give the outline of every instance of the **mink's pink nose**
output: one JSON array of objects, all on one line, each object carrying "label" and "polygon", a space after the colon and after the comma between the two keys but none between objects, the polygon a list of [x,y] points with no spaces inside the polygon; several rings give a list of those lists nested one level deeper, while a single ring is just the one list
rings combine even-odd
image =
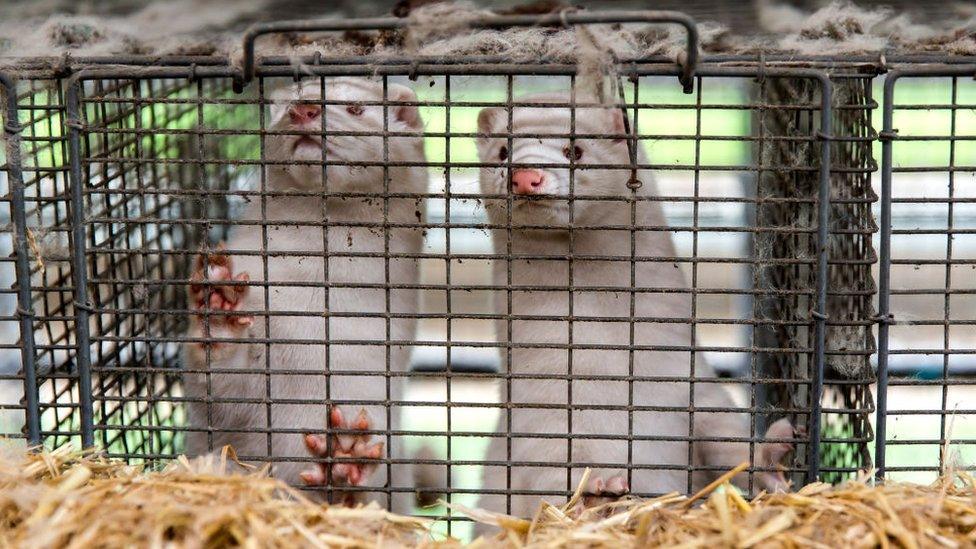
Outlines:
[{"label": "mink's pink nose", "polygon": [[545,174],[539,170],[525,169],[514,170],[512,177],[512,193],[523,195],[539,194],[542,192]]},{"label": "mink's pink nose", "polygon": [[290,106],[288,113],[292,122],[296,124],[303,124],[312,122],[318,119],[321,113],[321,108],[319,105],[303,104]]}]

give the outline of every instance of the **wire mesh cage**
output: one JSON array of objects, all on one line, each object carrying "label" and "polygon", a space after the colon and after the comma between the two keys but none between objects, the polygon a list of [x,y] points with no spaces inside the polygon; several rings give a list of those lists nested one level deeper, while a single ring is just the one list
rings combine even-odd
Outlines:
[{"label": "wire mesh cage", "polygon": [[[307,25],[266,26],[248,35],[243,74],[220,59],[74,61],[71,78],[38,64],[6,77],[6,243],[12,254],[2,265],[18,307],[3,319],[11,365],[2,380],[24,396],[2,405],[11,414],[5,432],[49,447],[98,444],[111,456],[156,465],[184,452],[199,455],[232,443],[244,461],[273,463],[276,475],[337,501],[374,498],[400,512],[441,493],[450,501],[523,514],[540,497],[569,496],[587,466],[600,478],[600,496],[692,491],[744,459],[752,464],[740,481],[745,491],[769,488],[769,478],[842,480],[877,463],[887,471],[940,470],[945,453],[926,463],[884,449],[902,435],[885,417],[936,415],[941,436],[911,435],[903,444],[943,446],[965,410],[949,410],[953,391],[964,386],[971,310],[969,227],[971,162],[966,104],[968,65],[944,68],[949,94],[937,101],[894,103],[894,82],[916,73],[887,77],[882,134],[875,133],[877,64],[857,60],[793,63],[754,57],[697,62],[693,23],[684,66],[660,59],[618,60],[610,71],[614,92],[599,98],[587,89],[575,65],[482,58],[301,60],[252,57],[256,36]],[[895,134],[892,114],[933,109],[949,113],[945,136]],[[892,196],[899,175],[923,172],[948,174],[948,194]],[[907,141],[946,144],[921,167],[893,166],[892,149]],[[894,411],[888,396],[901,388],[941,391],[940,406]],[[926,229],[892,228],[892,215],[922,205],[950,221]],[[895,358],[922,354],[941,358],[934,378],[898,377]],[[943,300],[941,318],[900,320],[901,296]],[[945,336],[937,349],[890,345],[898,330],[924,326]],[[945,257],[921,259],[915,246],[893,254],[900,237],[918,235],[945,240]],[[926,288],[915,267],[944,271],[944,287]],[[880,204],[874,190],[878,142],[884,146]],[[561,22],[585,24],[592,13]],[[508,25],[539,21],[515,17]]]},{"label": "wire mesh cage", "polygon": [[970,66],[904,67],[890,73],[885,81],[880,135],[881,147],[881,202],[878,388],[879,413],[876,458],[878,467],[887,477],[924,480],[949,467],[967,466],[972,460],[971,430],[972,418],[966,404],[971,378],[973,295],[972,200],[973,184],[972,114],[965,105],[971,104],[974,91],[972,80],[960,77]]}]

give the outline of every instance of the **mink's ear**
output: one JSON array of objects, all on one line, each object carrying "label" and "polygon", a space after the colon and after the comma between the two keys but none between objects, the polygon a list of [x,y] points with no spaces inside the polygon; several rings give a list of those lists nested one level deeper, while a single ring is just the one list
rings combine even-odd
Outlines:
[{"label": "mink's ear", "polygon": [[626,141],[629,136],[625,122],[623,109],[618,108],[609,109],[608,111],[611,121],[611,131],[615,136],[612,141],[614,143],[620,143]]},{"label": "mink's ear", "polygon": [[497,138],[488,137],[489,134],[498,132],[497,127],[502,119],[506,112],[502,107],[488,107],[483,109],[479,112],[477,121],[478,135],[476,139],[476,145],[481,156],[484,157],[491,146],[492,140]]},{"label": "mink's ear", "polygon": [[[400,121],[415,129],[422,129],[422,123],[419,110],[417,105],[400,105],[393,107],[394,117]],[[417,102],[417,96],[411,88],[397,84],[389,86],[389,100],[397,102],[404,102],[413,103]]]},{"label": "mink's ear", "polygon": [[269,127],[276,125],[283,119],[291,101],[293,101],[298,98],[299,90],[292,86],[276,88],[268,97],[270,104],[269,108],[270,112],[270,122]]},{"label": "mink's ear", "polygon": [[481,110],[478,116],[478,132],[481,134],[489,134],[493,132],[498,119],[503,113],[503,109],[499,107],[488,107]]}]

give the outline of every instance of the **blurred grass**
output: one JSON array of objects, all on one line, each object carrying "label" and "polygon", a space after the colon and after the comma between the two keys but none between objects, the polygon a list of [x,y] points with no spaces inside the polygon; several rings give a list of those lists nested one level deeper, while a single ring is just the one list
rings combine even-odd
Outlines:
[{"label": "blurred grass", "polygon": [[[958,141],[953,143],[944,139],[952,134],[953,115],[955,119],[955,136],[976,136],[976,83],[971,79],[962,78],[956,79],[955,98],[953,102],[953,80],[945,78],[918,79],[905,77],[896,83],[894,98],[893,126],[901,137],[932,137],[936,139],[915,141],[893,141],[893,166],[898,167],[944,167],[949,165],[951,148],[955,146],[955,166],[976,166],[976,141]],[[883,104],[883,87],[880,81],[874,86],[875,98],[879,105]],[[882,109],[874,110],[873,122],[877,130],[882,130]],[[882,145],[877,140],[874,144],[874,157],[880,159]],[[932,106],[937,108],[922,110],[898,108],[922,105]],[[970,108],[949,109],[953,103]]]},{"label": "blurred grass", "polygon": [[[685,95],[670,79],[664,82],[654,82],[645,78],[639,90],[640,101],[677,107],[673,108],[641,109],[637,117],[638,136],[669,136],[665,138],[644,139],[640,142],[650,157],[652,163],[668,165],[695,165],[695,129],[700,115],[702,136],[749,136],[751,111],[743,109],[728,109],[714,108],[720,105],[741,105],[747,101],[745,89],[737,86],[710,86],[702,91],[703,110],[695,111],[696,95]],[[481,107],[451,107],[428,106],[420,108],[427,132],[445,132],[450,116],[450,131],[458,133],[477,133],[477,116]],[[701,140],[699,164],[721,166],[747,164],[750,156],[750,143],[743,141],[710,140],[706,137]],[[463,93],[452,92],[451,101],[489,102],[506,100],[499,90],[475,84],[454,83],[459,79],[452,79],[452,88],[463,87]],[[478,157],[474,138],[450,138],[450,161],[455,162],[478,162]],[[431,78],[432,85],[420,85],[416,87],[419,101],[445,101],[443,78]],[[444,138],[427,138],[425,144],[427,160],[433,162],[447,162],[447,147]],[[519,86],[516,97],[560,89],[558,85],[547,81],[526,83]],[[633,89],[629,85],[625,94],[629,102],[633,100]]]}]

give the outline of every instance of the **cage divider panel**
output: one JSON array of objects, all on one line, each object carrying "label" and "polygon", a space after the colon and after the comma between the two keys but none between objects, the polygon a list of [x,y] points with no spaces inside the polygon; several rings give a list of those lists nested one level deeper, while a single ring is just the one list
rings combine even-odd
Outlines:
[{"label": "cage divider panel", "polygon": [[828,287],[824,407],[842,411],[838,413],[824,413],[823,446],[821,454],[826,470],[823,477],[828,482],[838,482],[872,466],[868,445],[873,438],[870,417],[873,407],[871,388],[876,379],[869,359],[877,350],[872,330],[875,314],[872,299],[877,290],[871,266],[878,260],[871,238],[879,230],[871,207],[877,199],[872,187],[872,174],[877,168],[872,152],[872,144],[876,135],[871,118],[875,105],[872,95],[874,72],[845,71],[843,75],[834,75],[833,163],[831,179],[831,235],[828,243],[830,256]]},{"label": "cage divider panel", "polygon": [[70,197],[71,231],[72,271],[75,290],[74,294],[76,357],[79,392],[78,404],[82,447],[94,446],[93,416],[94,412],[92,399],[94,387],[92,381],[90,331],[90,320],[99,318],[90,316],[90,311],[97,307],[89,299],[89,281],[87,264],[86,243],[89,236],[85,224],[87,202],[84,197],[86,184],[81,163],[81,137],[84,121],[81,105],[82,83],[76,80],[68,84],[66,95],[70,175]]},{"label": "cage divider panel", "polygon": [[[819,177],[816,167],[816,156],[811,139],[815,132],[812,109],[816,102],[816,84],[806,79],[764,78],[757,85],[755,97],[760,106],[753,113],[753,134],[758,136],[754,152],[756,165],[761,167],[757,174],[755,225],[753,244],[755,307],[756,324],[754,338],[756,348],[773,350],[755,352],[753,377],[791,380],[783,383],[755,385],[757,409],[763,410],[754,416],[756,436],[760,436],[783,410],[796,425],[807,425],[810,418],[802,412],[810,408],[809,391],[812,369],[810,354],[797,351],[813,347],[811,307],[816,274],[809,260],[817,255],[811,231],[816,226],[817,213],[815,200]],[[797,448],[795,460],[805,466],[805,453]]]},{"label": "cage divider panel", "polygon": [[[202,133],[185,132],[191,128],[204,129],[203,100],[229,92],[229,82],[211,79],[208,84],[168,79],[96,79],[72,83],[31,79],[24,100],[27,172],[25,208],[29,233],[37,242],[36,261],[30,264],[34,315],[33,334],[38,341],[34,369],[41,399],[38,407],[39,439],[52,448],[68,442],[96,442],[113,455],[154,462],[179,453],[182,416],[177,366],[179,345],[172,337],[185,331],[185,315],[173,312],[186,310],[184,284],[172,282],[189,278],[187,250],[196,250],[206,239],[206,228],[196,220],[226,220],[226,200],[211,200],[206,189],[226,190],[235,176],[229,168],[213,179],[206,174],[206,158],[220,158],[215,146],[205,151]],[[196,158],[200,172],[193,173],[191,163],[157,166],[156,158]],[[164,138],[147,134],[146,123],[167,133]],[[89,346],[74,337],[85,330],[91,334]],[[77,308],[79,286],[90,296]],[[202,101],[186,104],[194,89]],[[79,391],[80,384],[90,385],[91,391]],[[214,213],[202,209],[217,203]]]},{"label": "cage divider panel", "polygon": [[78,374],[75,364],[74,289],[69,237],[71,229],[68,178],[65,103],[63,81],[53,76],[37,76],[18,80],[18,95],[19,120],[12,120],[22,126],[22,171],[25,195],[22,207],[26,216],[26,233],[31,259],[27,278],[19,274],[16,284],[30,289],[28,310],[33,311],[32,333],[35,349],[33,361],[25,361],[24,368],[33,366],[38,393],[39,442],[53,448],[69,443],[80,444]]},{"label": "cage divider panel", "polygon": [[[756,273],[759,318],[765,322],[756,326],[756,347],[771,349],[784,349],[788,352],[759,352],[756,357],[756,376],[793,381],[772,387],[757,385],[757,400],[769,413],[756,415],[756,433],[764,432],[766,423],[784,412],[796,418],[795,423],[802,426],[810,419],[801,412],[811,407],[806,380],[811,380],[816,367],[810,354],[795,351],[812,347],[812,291],[816,284],[816,271],[807,260],[816,256],[816,243],[809,229],[816,228],[818,176],[811,168],[818,165],[816,150],[824,145],[833,147],[830,183],[830,225],[824,373],[823,406],[841,413],[822,412],[821,463],[822,479],[836,482],[870,466],[868,443],[872,438],[869,416],[873,405],[870,386],[874,379],[869,360],[874,350],[872,331],[874,281],[870,270],[875,258],[870,236],[877,230],[870,207],[875,198],[870,184],[873,165],[871,150],[871,79],[874,75],[832,76],[834,88],[832,116],[833,130],[829,143],[816,138],[820,132],[814,110],[818,108],[816,84],[806,79],[766,78],[757,84],[756,97],[763,106],[753,115],[756,163],[764,168],[758,173],[756,193],[757,202],[753,252],[760,264]],[[795,458],[801,463],[806,459],[803,452],[797,450]]]},{"label": "cage divider panel", "polygon": [[[881,145],[879,278],[878,291],[878,381],[876,389],[875,456],[877,478],[912,478],[916,473],[944,474],[971,460],[973,409],[965,395],[973,388],[972,371],[973,346],[971,304],[967,302],[974,293],[970,274],[976,267],[972,244],[971,212],[974,157],[972,115],[973,65],[936,64],[899,66],[886,74],[883,90],[881,130],[877,139]],[[911,278],[919,271],[940,274],[938,283],[921,287]],[[905,242],[919,239],[926,244],[925,255],[904,253]],[[932,246],[938,237],[944,238],[943,246]],[[937,333],[940,341],[924,341]],[[923,187],[926,194],[915,194],[917,187]],[[924,115],[926,125],[914,124]],[[917,429],[905,430],[906,423]],[[928,215],[918,216],[920,209]]]}]

